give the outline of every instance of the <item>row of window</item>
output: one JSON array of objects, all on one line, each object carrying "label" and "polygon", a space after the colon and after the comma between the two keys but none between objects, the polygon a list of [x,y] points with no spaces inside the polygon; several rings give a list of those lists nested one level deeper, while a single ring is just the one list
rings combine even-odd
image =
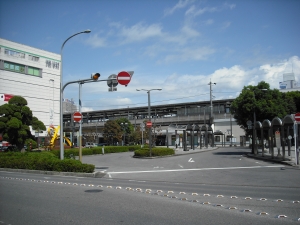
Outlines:
[{"label": "row of window", "polygon": [[[42,70],[38,68],[33,67],[20,64],[9,62],[7,61],[2,61],[0,67],[1,67],[2,70],[2,66],[4,70],[9,70],[14,72],[26,74],[36,76],[41,76],[42,74]],[[3,65],[2,63],[3,62]]]},{"label": "row of window", "polygon": [[[6,55],[20,58],[24,58],[25,60],[25,53],[9,49],[5,48],[4,51],[4,52]],[[53,68],[59,70],[59,62],[58,62],[51,60],[47,59],[45,62],[46,64],[45,66],[49,68]],[[40,61],[40,57],[33,55],[28,55],[28,59],[35,62],[39,62]]]}]

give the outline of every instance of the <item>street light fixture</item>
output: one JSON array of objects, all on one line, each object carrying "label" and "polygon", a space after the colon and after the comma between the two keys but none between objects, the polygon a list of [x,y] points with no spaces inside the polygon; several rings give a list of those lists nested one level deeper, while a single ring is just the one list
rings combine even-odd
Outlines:
[{"label": "street light fixture", "polygon": [[124,140],[122,146],[126,145],[125,144],[126,128],[128,124],[129,123],[123,123],[122,121],[121,125],[124,133]]},{"label": "street light fixture", "polygon": [[66,42],[73,37],[80,34],[85,33],[89,33],[92,31],[88,30],[84,30],[86,31],[79,32],[74,34],[68,38],[64,41],[61,47],[60,55],[61,55],[60,75],[60,159],[63,160],[64,158],[64,153],[63,136],[63,49]]},{"label": "street light fixture", "polygon": [[[163,89],[148,89],[150,90],[144,89],[136,89],[136,91],[146,91],[148,95],[148,117],[149,121],[151,121],[150,106],[150,92],[154,90],[160,91]],[[151,133],[151,127],[149,127],[149,147],[150,157],[152,157],[152,143],[151,136],[152,138]]]},{"label": "street light fixture", "polygon": [[232,115],[230,111],[231,103],[230,102],[226,102],[226,113],[229,113],[230,115],[230,147],[232,147],[233,132],[232,131]]},{"label": "street light fixture", "polygon": [[[255,91],[257,90],[252,90],[248,88],[247,89],[253,92],[254,99],[253,114],[253,125],[252,130],[253,128],[252,143],[252,152],[250,153],[255,154],[257,153],[256,144],[256,131],[255,127],[256,123],[256,108],[255,104],[256,100]],[[266,91],[269,89],[256,89],[259,90]]]}]

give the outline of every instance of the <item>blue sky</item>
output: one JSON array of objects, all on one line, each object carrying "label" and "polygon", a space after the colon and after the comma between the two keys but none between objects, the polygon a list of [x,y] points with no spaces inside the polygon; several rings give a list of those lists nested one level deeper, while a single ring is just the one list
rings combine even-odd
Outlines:
[{"label": "blue sky", "polygon": [[[214,99],[235,98],[245,85],[254,85],[263,80],[270,84],[271,88],[279,88],[283,73],[294,72],[296,79],[300,84],[300,0],[236,0],[230,1],[162,0],[53,0],[0,0],[0,37],[12,41],[60,54],[61,44],[71,35],[87,29],[92,31],[88,34],[81,34],[69,40],[64,47],[63,82],[89,78],[92,72],[99,72],[102,79],[107,79],[109,75],[125,70],[135,71],[130,84],[126,87],[118,85],[117,92],[109,92],[106,82],[84,84],[82,90],[82,99],[83,111],[146,106],[148,101],[146,92],[137,92],[136,89],[162,88],[162,91],[151,91],[151,105],[158,105],[209,100],[209,81],[217,84],[212,86]],[[78,105],[78,84],[72,84],[65,89],[64,98],[74,99]]]}]

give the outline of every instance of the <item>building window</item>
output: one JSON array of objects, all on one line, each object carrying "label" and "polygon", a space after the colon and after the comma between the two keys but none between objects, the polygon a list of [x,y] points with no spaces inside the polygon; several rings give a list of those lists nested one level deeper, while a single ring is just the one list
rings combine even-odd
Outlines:
[{"label": "building window", "polygon": [[13,71],[21,73],[25,73],[25,66],[23,65],[18,64],[9,62],[4,62],[4,69]]},{"label": "building window", "polygon": [[22,58],[25,58],[25,53],[20,52],[8,49],[5,49],[5,54],[10,56]]},{"label": "building window", "polygon": [[28,55],[28,59],[32,61],[38,62],[39,61],[39,57],[31,55]]},{"label": "building window", "polygon": [[28,67],[28,73],[29,75],[40,76],[40,70],[37,68],[32,67]]}]

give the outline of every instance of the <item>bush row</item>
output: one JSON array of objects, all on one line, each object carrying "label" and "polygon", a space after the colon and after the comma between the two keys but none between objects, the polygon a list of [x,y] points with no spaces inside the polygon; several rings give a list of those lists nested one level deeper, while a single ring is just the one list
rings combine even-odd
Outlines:
[{"label": "bush row", "polygon": [[16,152],[10,152],[6,153],[0,153],[0,167],[3,168],[26,169],[31,170],[54,171],[63,172],[75,172],[90,173],[94,172],[95,166],[90,164],[84,164],[77,160],[67,159],[61,160],[50,152],[28,152],[24,153]]},{"label": "bush row", "polygon": [[[163,148],[155,147],[151,149],[152,156],[159,156],[174,155],[175,153],[174,149],[168,148]],[[137,157],[148,157],[150,156],[150,152],[149,148],[142,148],[144,149],[135,150],[134,152],[134,156]]]},{"label": "bush row", "polygon": [[[133,151],[141,148],[140,147],[140,146],[135,145],[137,146],[105,146],[104,149],[104,154],[111,153],[115,153]],[[93,147],[91,148],[82,148],[82,155],[89,155],[98,154],[102,154],[102,147]],[[71,149],[65,149],[64,152],[64,158],[74,158],[75,156],[79,156],[79,149],[77,148],[73,148]],[[57,156],[58,157],[60,157],[60,151],[58,150],[52,150],[51,152]]]}]

